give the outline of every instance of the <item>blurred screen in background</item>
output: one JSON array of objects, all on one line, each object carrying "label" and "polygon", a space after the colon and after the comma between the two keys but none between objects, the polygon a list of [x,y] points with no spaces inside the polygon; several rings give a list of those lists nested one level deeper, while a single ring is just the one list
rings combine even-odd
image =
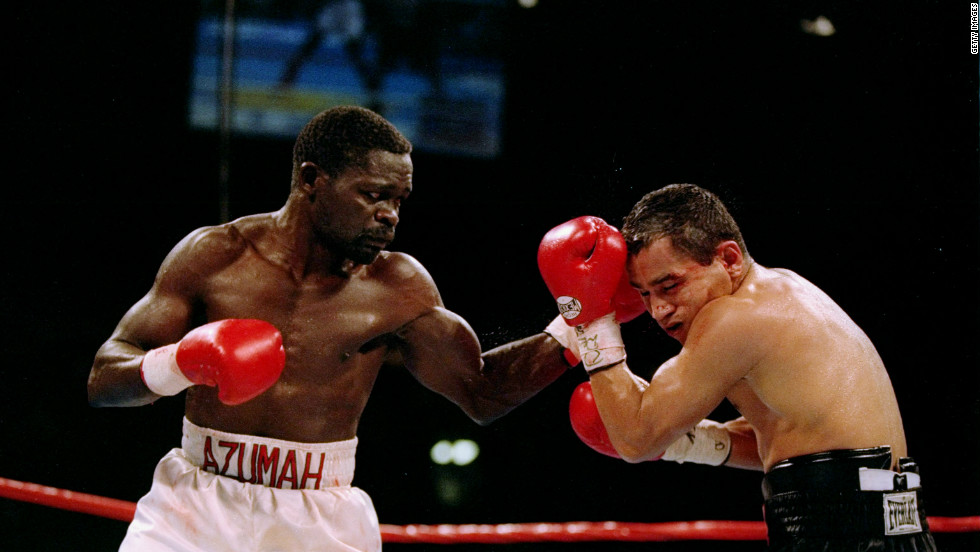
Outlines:
[{"label": "blurred screen in background", "polygon": [[[492,159],[500,153],[505,87],[503,53],[505,17],[505,0],[300,0],[286,1],[240,0],[235,4],[230,127],[235,134],[293,139],[305,123],[318,112],[335,105],[356,104],[376,110],[401,130],[419,151]],[[190,126],[199,131],[219,128],[225,29],[225,1],[204,0],[196,30],[191,73],[189,105]]]}]

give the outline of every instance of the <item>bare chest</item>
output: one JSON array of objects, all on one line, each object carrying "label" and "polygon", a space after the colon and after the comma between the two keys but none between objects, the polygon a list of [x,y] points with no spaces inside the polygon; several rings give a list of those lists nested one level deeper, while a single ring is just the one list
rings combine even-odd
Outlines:
[{"label": "bare chest", "polygon": [[382,365],[391,347],[393,332],[429,308],[410,291],[383,279],[360,277],[316,277],[296,281],[287,273],[265,263],[242,263],[208,280],[202,288],[195,314],[204,321],[226,318],[257,318],[273,323],[281,332],[286,353],[286,366],[277,383],[265,393],[250,402],[231,409],[220,404],[211,388],[194,388],[188,396],[188,415],[195,423],[230,432],[262,435],[291,440],[309,442],[345,439],[355,435],[358,421]]},{"label": "bare chest", "polygon": [[201,297],[201,313],[209,320],[224,318],[258,318],[270,322],[280,330],[287,353],[287,367],[293,372],[330,368],[345,362],[356,354],[381,347],[385,337],[421,313],[425,306],[416,303],[397,287],[376,279],[361,277],[312,277],[297,281],[281,270],[258,263],[246,263],[237,269],[218,275],[208,282]]}]

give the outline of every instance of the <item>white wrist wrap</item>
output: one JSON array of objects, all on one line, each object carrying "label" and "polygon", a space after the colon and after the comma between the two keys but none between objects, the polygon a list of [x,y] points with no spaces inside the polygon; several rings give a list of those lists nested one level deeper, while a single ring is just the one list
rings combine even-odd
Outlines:
[{"label": "white wrist wrap", "polygon": [[165,396],[175,395],[194,384],[183,375],[176,362],[176,353],[178,344],[172,344],[148,351],[145,355],[140,368],[142,378],[147,387],[155,394]]},{"label": "white wrist wrap", "polygon": [[611,366],[625,360],[626,356],[625,347],[622,340],[619,324],[615,321],[615,313],[610,313],[587,324],[575,327],[575,334],[577,338],[577,350],[587,373]]},{"label": "white wrist wrap", "polygon": [[574,328],[566,323],[560,314],[544,329],[544,333],[546,333],[554,339],[563,347],[572,351],[577,358],[581,358],[578,348],[577,339],[575,335]]},{"label": "white wrist wrap", "polygon": [[673,443],[666,449],[661,459],[681,463],[690,462],[715,466],[721,465],[728,459],[731,449],[731,442],[729,432],[720,424],[710,420],[703,420],[684,436]]}]

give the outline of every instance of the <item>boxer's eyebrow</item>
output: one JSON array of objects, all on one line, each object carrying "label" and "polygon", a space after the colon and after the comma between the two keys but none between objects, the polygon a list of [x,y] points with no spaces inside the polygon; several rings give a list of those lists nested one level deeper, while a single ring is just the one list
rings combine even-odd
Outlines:
[{"label": "boxer's eyebrow", "polygon": [[[647,285],[651,287],[654,287],[668,280],[677,278],[679,276],[672,273],[669,273],[661,277],[657,278],[650,281]],[[641,284],[637,284],[636,282],[630,281],[631,286],[637,289],[640,289],[644,286]]]},{"label": "boxer's eyebrow", "polygon": [[648,285],[652,286],[656,286],[668,280],[673,279],[679,277],[673,273],[669,273],[665,275],[650,281]]}]

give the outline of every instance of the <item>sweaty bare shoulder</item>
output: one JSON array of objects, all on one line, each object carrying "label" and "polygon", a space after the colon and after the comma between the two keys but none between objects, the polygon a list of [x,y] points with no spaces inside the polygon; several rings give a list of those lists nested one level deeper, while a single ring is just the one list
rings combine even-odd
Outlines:
[{"label": "sweaty bare shoulder", "polygon": [[159,288],[181,290],[189,295],[195,285],[210,275],[234,262],[248,247],[246,239],[232,223],[218,226],[202,227],[190,233],[173,248],[164,261],[157,276],[156,284]]},{"label": "sweaty bare shoulder", "polygon": [[778,340],[781,330],[796,328],[800,318],[797,312],[802,295],[808,294],[813,286],[793,272],[785,269],[772,269],[756,265],[752,274],[743,284],[732,297],[742,303],[744,309],[741,314],[754,323],[763,336],[768,335]]},{"label": "sweaty bare shoulder", "polygon": [[430,307],[442,307],[443,303],[437,287],[430,274],[418,260],[408,254],[397,252],[383,252],[371,266],[369,272],[371,277],[376,278],[405,298],[409,298],[421,306]]},{"label": "sweaty bare shoulder", "polygon": [[771,360],[774,352],[782,350],[782,341],[794,338],[799,331],[798,324],[799,318],[796,312],[801,279],[797,276],[757,265],[733,294],[721,296],[707,303],[694,319],[684,349],[699,364],[712,367],[713,371],[723,372],[727,381],[732,382],[748,376]]},{"label": "sweaty bare shoulder", "polygon": [[771,336],[768,309],[759,304],[759,297],[738,294],[725,296],[712,300],[703,307],[696,317],[684,348],[698,350],[714,357],[714,362],[725,367],[733,379],[740,379],[760,361],[766,348],[765,344]]}]

